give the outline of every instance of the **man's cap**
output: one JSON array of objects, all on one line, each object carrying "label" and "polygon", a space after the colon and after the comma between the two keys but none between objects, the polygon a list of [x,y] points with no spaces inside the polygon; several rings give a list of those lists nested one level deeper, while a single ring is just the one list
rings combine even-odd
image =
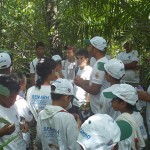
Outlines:
[{"label": "man's cap", "polygon": [[57,62],[62,60],[63,59],[59,56],[61,55],[55,55],[51,57],[53,58],[52,59]]},{"label": "man's cap", "polygon": [[72,83],[66,79],[58,78],[60,79],[55,80],[52,84],[55,88],[55,89],[50,92],[52,93],[60,94],[67,95],[74,95],[74,92]]},{"label": "man's cap", "polygon": [[11,65],[11,59],[8,53],[3,52],[1,53],[0,54],[0,69],[4,69],[10,67]]},{"label": "man's cap", "polygon": [[112,92],[103,92],[103,93],[105,97],[110,99],[119,98],[128,103],[132,105],[135,105],[138,99],[138,97],[137,90],[132,86],[128,84],[120,84],[120,85],[115,88],[114,88]]},{"label": "man's cap", "polygon": [[107,63],[104,64],[105,71],[114,78],[116,79],[120,79],[124,76],[122,75],[125,75],[125,68],[123,62],[120,60],[114,59],[109,60]]},{"label": "man's cap", "polygon": [[105,39],[102,37],[97,36],[93,37],[90,41],[90,43],[96,48],[101,51],[105,51],[106,46],[107,48],[107,43]]},{"label": "man's cap", "polygon": [[77,141],[83,148],[85,150],[100,150],[98,149],[104,150],[112,148],[117,143],[120,141],[121,141],[130,137],[132,133],[132,128],[130,124],[125,121],[122,120],[117,122],[107,114],[97,114],[88,118],[82,125],[80,129],[80,130]]},{"label": "man's cap", "polygon": [[1,84],[0,85],[0,95],[2,95],[6,97],[9,97],[10,96],[10,92],[9,89]]}]

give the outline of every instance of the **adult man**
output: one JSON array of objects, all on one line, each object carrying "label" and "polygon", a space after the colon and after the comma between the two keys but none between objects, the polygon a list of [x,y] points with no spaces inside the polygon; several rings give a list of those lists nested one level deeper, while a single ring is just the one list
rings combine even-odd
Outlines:
[{"label": "adult man", "polygon": [[105,56],[105,51],[104,53],[106,46],[107,46],[106,41],[104,38],[97,36],[90,40],[91,44],[90,46],[89,53],[97,60],[93,67],[92,72],[90,78],[90,82],[82,79],[83,78],[77,77],[75,77],[74,82],[76,85],[82,88],[87,92],[90,93],[90,104],[92,113],[97,114],[95,113],[100,113],[99,100],[99,98],[101,91],[109,86],[109,84],[105,79],[105,77],[104,64],[109,61],[108,60]]},{"label": "adult man", "polygon": [[67,51],[67,59],[62,61],[62,71],[63,69],[66,73],[67,74],[66,77],[68,80],[73,80],[73,79],[75,76],[75,71],[77,64],[76,66],[76,61],[75,57],[74,52],[75,51],[73,47],[68,47],[66,51]]},{"label": "adult man", "polygon": [[30,82],[31,86],[35,85],[35,83],[37,79],[36,66],[39,60],[43,58],[44,56],[44,43],[42,42],[37,42],[36,45],[36,51],[37,57],[34,59],[33,60],[30,64]]},{"label": "adult man", "polygon": [[122,83],[126,83],[130,84],[134,86],[137,86],[139,83],[139,74],[138,70],[139,56],[137,51],[132,49],[132,45],[133,45],[131,41],[127,41],[123,46],[125,50],[124,52],[119,53],[118,58],[120,60],[122,60],[125,66],[125,74],[123,78],[122,79]]},{"label": "adult man", "polygon": [[11,69],[12,63],[11,58],[9,54],[5,52],[1,52],[3,53],[0,53],[0,74],[10,74],[11,73]]}]

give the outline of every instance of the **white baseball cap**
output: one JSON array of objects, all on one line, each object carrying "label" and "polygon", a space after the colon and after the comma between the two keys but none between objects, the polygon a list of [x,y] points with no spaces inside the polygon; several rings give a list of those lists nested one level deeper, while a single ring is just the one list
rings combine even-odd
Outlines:
[{"label": "white baseball cap", "polygon": [[11,59],[8,53],[3,52],[1,53],[0,54],[0,69],[4,69],[10,67],[11,63]]},{"label": "white baseball cap", "polygon": [[51,93],[61,94],[66,95],[74,95],[74,92],[72,83],[66,79],[64,79],[60,78],[56,80],[51,84],[56,87],[55,88],[54,90],[52,89]]},{"label": "white baseball cap", "polygon": [[61,61],[63,59],[59,56],[61,55],[55,55],[51,57],[53,58],[52,59],[57,62],[57,61]]},{"label": "white baseball cap", "polygon": [[125,121],[122,120],[117,123],[117,122],[112,119],[109,115],[105,114],[95,114],[87,119],[82,125],[80,129],[80,130],[77,141],[82,147],[85,150],[109,150],[120,141],[126,139],[131,136],[132,132],[132,128],[130,124]]},{"label": "white baseball cap", "polygon": [[93,37],[90,41],[90,42],[93,46],[101,51],[105,51],[106,46],[107,48],[107,43],[105,39],[102,37],[97,36]]},{"label": "white baseball cap", "polygon": [[125,68],[123,62],[120,60],[114,59],[109,60],[107,63],[104,64],[105,71],[109,74],[114,78],[119,79],[121,79],[124,74],[125,76]]},{"label": "white baseball cap", "polygon": [[138,97],[137,90],[132,86],[128,84],[121,84],[119,85],[115,88],[114,89],[112,92],[103,92],[104,96],[107,98],[113,99],[118,97],[119,98],[128,103],[132,105],[135,105],[138,99]]}]

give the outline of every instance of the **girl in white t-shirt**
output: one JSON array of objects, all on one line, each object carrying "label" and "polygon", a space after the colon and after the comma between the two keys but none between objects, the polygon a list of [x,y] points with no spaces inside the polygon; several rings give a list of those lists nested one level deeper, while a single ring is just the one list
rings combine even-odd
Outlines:
[{"label": "girl in white t-shirt", "polygon": [[54,60],[49,58],[43,58],[45,59],[41,59],[37,65],[36,68],[38,76],[38,80],[36,81],[36,85],[29,88],[27,92],[27,101],[30,109],[35,118],[36,122],[40,111],[44,109],[47,104],[51,104],[51,98],[50,94],[51,90],[50,81],[56,80],[55,79],[55,72],[56,64]]}]

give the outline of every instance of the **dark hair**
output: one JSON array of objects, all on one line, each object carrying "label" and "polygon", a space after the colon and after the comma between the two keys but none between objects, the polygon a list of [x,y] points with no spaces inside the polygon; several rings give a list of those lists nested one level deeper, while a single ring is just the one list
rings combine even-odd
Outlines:
[{"label": "dark hair", "polygon": [[41,59],[36,66],[37,76],[38,74],[38,80],[36,82],[36,88],[37,86],[40,90],[42,84],[44,83],[45,79],[47,79],[48,75],[52,73],[52,70],[56,68],[56,62],[52,59],[48,57]]},{"label": "dark hair", "polygon": [[12,76],[14,76],[14,77],[19,83],[21,86],[23,84],[25,80],[24,77],[26,77],[25,74],[24,74],[21,72],[16,72],[18,73],[13,73]]},{"label": "dark hair", "polygon": [[9,89],[10,93],[18,93],[20,89],[20,87],[19,82],[15,79],[13,75],[1,75],[0,78],[0,84]]},{"label": "dark hair", "polygon": [[83,49],[79,50],[76,54],[78,56],[84,56],[85,58],[89,58],[89,54],[87,50]]},{"label": "dark hair", "polygon": [[55,92],[56,87],[53,85],[51,85],[51,92],[52,90],[51,95],[52,101],[56,100],[54,101],[58,100],[64,96],[65,95],[61,94],[53,93],[54,90]]},{"label": "dark hair", "polygon": [[37,48],[41,46],[44,47],[44,43],[40,41],[39,40],[36,44],[35,48],[37,49]]},{"label": "dark hair", "polygon": [[[133,110],[135,106],[132,105],[126,102],[127,106],[126,104],[126,109],[130,111],[132,111]],[[125,101],[117,97],[116,99],[118,99],[119,103],[124,102],[125,102]]]}]

